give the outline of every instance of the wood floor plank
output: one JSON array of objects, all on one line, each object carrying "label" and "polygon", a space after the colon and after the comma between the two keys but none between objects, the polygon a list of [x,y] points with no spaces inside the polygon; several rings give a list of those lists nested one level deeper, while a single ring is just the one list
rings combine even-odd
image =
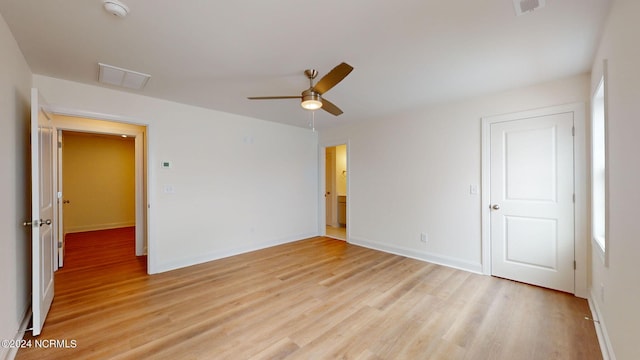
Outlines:
[{"label": "wood floor plank", "polygon": [[[75,340],[75,348],[27,348],[18,350],[17,359],[333,359],[601,359],[593,324],[583,318],[590,313],[586,301],[567,294],[502,279],[474,274],[356,246],[321,236],[151,276],[146,274],[146,258],[135,258],[134,228],[126,228],[76,234],[67,238],[66,266],[55,274],[56,296],[39,340]],[[25,340],[36,340],[26,333]]]}]

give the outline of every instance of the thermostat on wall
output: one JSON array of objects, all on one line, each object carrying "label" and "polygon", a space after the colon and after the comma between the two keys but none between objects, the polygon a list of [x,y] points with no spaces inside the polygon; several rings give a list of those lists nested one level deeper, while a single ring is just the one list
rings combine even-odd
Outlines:
[{"label": "thermostat on wall", "polygon": [[171,168],[171,162],[169,161],[163,161],[161,164],[162,168]]}]

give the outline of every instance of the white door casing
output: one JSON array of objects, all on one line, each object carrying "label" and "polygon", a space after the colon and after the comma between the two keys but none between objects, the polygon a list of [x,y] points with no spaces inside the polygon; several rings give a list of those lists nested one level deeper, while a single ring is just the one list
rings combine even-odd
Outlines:
[{"label": "white door casing", "polygon": [[490,173],[492,265],[492,275],[572,293],[574,289],[573,263],[574,259],[573,186],[573,113],[563,113],[495,123],[491,124],[491,168]]},{"label": "white door casing", "polygon": [[[126,135],[134,138],[135,146],[135,195],[136,247],[136,256],[141,256],[147,254],[147,237],[148,209],[146,195],[146,184],[147,163],[145,159],[145,144],[146,140],[144,132],[148,130],[146,125],[139,125],[129,119],[122,119],[104,114],[76,112],[58,109],[52,106],[51,111],[54,115],[54,124],[57,129],[63,131],[69,131],[117,135]],[[60,175],[59,187],[62,192],[63,183]],[[62,245],[64,250],[64,239],[62,239]],[[64,206],[60,206],[61,214]],[[61,163],[62,155],[58,158]],[[62,174],[62,165],[59,173]],[[87,121],[88,118],[95,121]],[[152,261],[148,257],[148,262]]]},{"label": "white door casing", "polygon": [[[327,204],[325,196],[326,192],[326,181],[329,176],[327,173],[326,152],[331,148],[335,148],[336,146],[345,144],[347,147],[347,164],[350,164],[349,155],[349,139],[339,138],[322,141],[318,142],[318,162],[319,166],[318,171],[318,179],[319,183],[318,200],[319,207],[317,220],[319,226],[318,233],[326,235],[326,226],[331,224],[327,219],[326,208]],[[332,216],[337,226],[337,202],[335,176],[335,163],[334,165],[332,185],[334,200],[334,208]],[[346,240],[344,241],[349,242],[349,238],[350,228],[346,228]],[[348,181],[347,183],[346,193],[348,199],[350,191],[350,185]],[[347,211],[347,223],[349,223],[349,211]],[[335,161],[335,153],[334,155],[334,163]]]},{"label": "white door casing", "polygon": [[54,216],[55,199],[54,194],[54,158],[54,130],[51,116],[43,110],[44,102],[40,96],[37,89],[32,89],[31,98],[31,168],[32,190],[32,218],[31,222],[32,236],[32,297],[33,335],[36,336],[40,334],[53,300],[54,293],[55,241],[56,220]]}]

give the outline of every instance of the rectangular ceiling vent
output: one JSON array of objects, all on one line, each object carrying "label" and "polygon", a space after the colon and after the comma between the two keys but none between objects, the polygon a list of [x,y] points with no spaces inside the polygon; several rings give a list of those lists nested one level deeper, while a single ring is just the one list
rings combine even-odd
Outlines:
[{"label": "rectangular ceiling vent", "polygon": [[100,83],[137,90],[142,90],[146,85],[151,76],[147,74],[142,73],[117,67],[101,63],[99,63],[99,69],[98,80]]},{"label": "rectangular ceiling vent", "polygon": [[517,16],[519,16],[532,11],[545,7],[546,3],[546,0],[513,0],[514,4],[515,11]]}]

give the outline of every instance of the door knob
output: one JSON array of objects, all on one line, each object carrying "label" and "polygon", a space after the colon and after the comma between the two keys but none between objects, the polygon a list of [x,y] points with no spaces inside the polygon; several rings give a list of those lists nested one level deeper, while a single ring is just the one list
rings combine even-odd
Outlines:
[{"label": "door knob", "polygon": [[494,210],[498,210],[500,209],[500,205],[499,204],[495,204],[490,207]]}]

